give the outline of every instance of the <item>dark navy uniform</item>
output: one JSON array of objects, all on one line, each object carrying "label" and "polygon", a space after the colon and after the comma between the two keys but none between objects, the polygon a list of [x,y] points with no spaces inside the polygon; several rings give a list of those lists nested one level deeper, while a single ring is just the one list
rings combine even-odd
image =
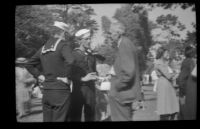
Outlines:
[{"label": "dark navy uniform", "polygon": [[57,79],[57,77],[65,77],[70,78],[70,72],[73,61],[72,51],[69,45],[69,42],[64,41],[66,40],[61,40],[61,41],[56,38],[51,38],[42,48],[38,50],[36,54],[30,59],[26,66],[29,71],[36,77],[41,73],[35,71],[34,68],[35,66],[40,64],[42,65],[43,73],[45,77],[45,81],[43,84],[44,88],[43,93],[43,118],[44,122],[55,122],[57,121],[62,122],[68,120],[69,112],[69,106],[71,102],[71,97],[70,88],[69,84]]},{"label": "dark navy uniform", "polygon": [[92,81],[83,82],[82,83],[81,78],[92,72],[96,72],[96,63],[95,58],[91,53],[80,51],[82,50],[76,49],[73,52],[73,57],[75,58],[74,63],[72,70],[72,79],[73,83],[72,98],[72,104],[71,117],[71,121],[81,121],[81,116],[83,107],[84,105],[84,111],[85,121],[94,121],[95,117],[95,81],[90,80]]}]

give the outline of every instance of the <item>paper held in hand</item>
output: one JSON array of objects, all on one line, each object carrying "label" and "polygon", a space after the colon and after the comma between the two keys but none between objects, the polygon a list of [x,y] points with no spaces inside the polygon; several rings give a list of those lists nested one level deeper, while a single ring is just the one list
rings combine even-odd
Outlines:
[{"label": "paper held in hand", "polygon": [[106,91],[110,90],[111,84],[109,81],[104,81],[106,82],[102,82],[100,86],[100,90],[105,91]]}]

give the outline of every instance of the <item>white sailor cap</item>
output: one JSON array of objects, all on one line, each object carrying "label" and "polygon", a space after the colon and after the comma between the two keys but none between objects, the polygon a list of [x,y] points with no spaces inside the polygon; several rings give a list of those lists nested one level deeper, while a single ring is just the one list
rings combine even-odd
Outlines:
[{"label": "white sailor cap", "polygon": [[17,58],[15,63],[22,64],[23,63],[27,63],[29,61],[27,59],[23,57],[18,57],[20,58]]},{"label": "white sailor cap", "polygon": [[69,25],[63,22],[55,21],[53,26],[55,26],[65,31],[68,30],[69,26]]},{"label": "white sailor cap", "polygon": [[86,38],[90,36],[90,30],[88,29],[83,29],[79,30],[78,32],[76,32],[75,36],[77,37]]}]

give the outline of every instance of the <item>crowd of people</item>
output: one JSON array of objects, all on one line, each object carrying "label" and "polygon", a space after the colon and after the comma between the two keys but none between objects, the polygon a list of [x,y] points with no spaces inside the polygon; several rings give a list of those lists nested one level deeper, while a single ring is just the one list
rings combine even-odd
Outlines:
[{"label": "crowd of people", "polygon": [[[109,69],[105,75],[101,75],[97,68],[97,58],[96,54],[92,52],[91,45],[91,34],[90,29],[85,28],[75,32],[74,28],[72,25],[57,21],[54,22],[55,29],[51,38],[29,59],[21,58],[17,58],[16,63],[16,99],[18,116],[19,118],[26,114],[24,104],[30,101],[30,91],[35,85],[39,85],[42,90],[42,100],[43,122],[50,122],[81,121],[84,113],[84,121],[132,121],[133,115],[133,103],[143,100],[143,93],[141,87],[137,51],[135,43],[125,36],[125,28],[120,22],[116,21],[111,24],[110,32],[112,33],[112,38],[116,40],[118,48],[113,66]],[[187,58],[183,62],[180,73],[178,77],[178,85],[180,85],[180,97],[181,103],[179,106],[179,99],[172,83],[177,76],[172,69],[168,66],[169,55],[168,51],[161,47],[157,53],[157,60],[154,67],[157,77],[154,90],[158,93],[157,100],[157,112],[160,116],[160,120],[173,120],[177,113],[181,113],[181,119],[195,119],[196,113],[196,69],[195,62],[193,63],[192,54],[194,54],[193,48],[187,48],[185,53]],[[77,42],[74,43],[77,47],[73,50],[70,45],[70,41],[65,36],[74,35]],[[42,71],[38,70],[37,65],[41,65]]]},{"label": "crowd of people", "polygon": [[[153,91],[157,93],[157,114],[160,115],[160,120],[195,120],[196,118],[196,102],[197,104],[196,95],[197,92],[196,87],[196,77],[197,79],[196,70],[197,65],[196,62],[196,52],[195,48],[191,46],[187,46],[184,53],[185,58],[182,62],[180,68],[173,68],[170,64],[169,50],[163,47],[161,47],[157,50],[157,54],[156,59],[154,63],[154,69],[151,75],[152,77],[153,83],[154,81]],[[191,74],[194,73],[196,74]]]}]

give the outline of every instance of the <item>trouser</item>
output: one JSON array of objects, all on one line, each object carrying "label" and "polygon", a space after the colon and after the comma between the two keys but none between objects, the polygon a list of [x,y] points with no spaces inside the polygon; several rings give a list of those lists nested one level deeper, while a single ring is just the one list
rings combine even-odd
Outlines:
[{"label": "trouser", "polygon": [[61,122],[68,121],[69,119],[69,108],[71,100],[71,94],[69,90],[58,90],[44,89],[43,92],[43,100],[42,98],[43,106],[43,121],[46,122]]},{"label": "trouser", "polygon": [[184,109],[185,105],[184,104],[180,104],[180,108],[179,117],[178,119],[180,120],[184,120]]},{"label": "trouser", "polygon": [[123,104],[116,100],[113,96],[109,96],[109,100],[111,113],[111,120],[114,121],[132,121],[132,111],[131,109],[132,105],[131,101],[130,103],[127,103]]},{"label": "trouser", "polygon": [[175,118],[177,114],[175,113],[171,114],[166,114],[160,115],[160,120],[162,121],[171,120],[175,120]]},{"label": "trouser", "polygon": [[[72,97],[72,102],[70,114],[71,114],[70,116],[70,120],[73,121],[79,121],[80,123],[82,115],[82,110],[84,114],[84,120],[87,121],[94,121],[95,119],[95,91],[91,89],[87,86],[82,86],[78,91],[77,89],[73,90]],[[74,86],[75,88],[75,85]]]}]

